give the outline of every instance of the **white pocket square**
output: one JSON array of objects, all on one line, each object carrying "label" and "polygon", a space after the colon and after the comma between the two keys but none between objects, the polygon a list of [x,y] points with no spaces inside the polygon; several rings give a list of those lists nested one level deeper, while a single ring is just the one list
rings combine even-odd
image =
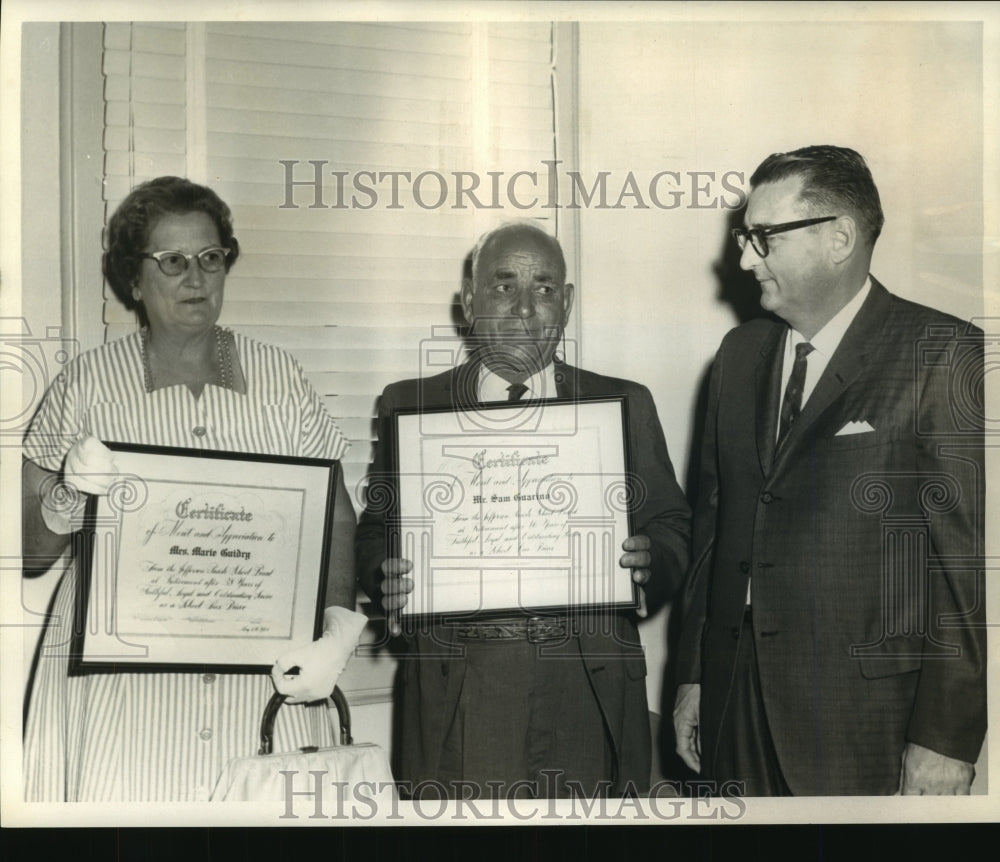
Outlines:
[{"label": "white pocket square", "polygon": [[850,435],[873,432],[875,429],[866,421],[851,421],[846,424],[837,432],[835,436],[841,436]]}]

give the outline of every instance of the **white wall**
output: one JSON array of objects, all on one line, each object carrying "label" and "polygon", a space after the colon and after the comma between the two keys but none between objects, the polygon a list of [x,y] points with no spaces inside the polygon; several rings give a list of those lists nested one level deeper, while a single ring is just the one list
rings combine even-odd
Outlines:
[{"label": "white wall", "polygon": [[[19,272],[12,280],[7,269],[5,287],[17,289],[25,332],[40,342],[45,364],[7,365],[2,384],[16,386],[20,374],[24,401],[16,428],[6,425],[3,431],[20,435],[48,385],[62,367],[58,358],[64,345],[69,357],[103,342],[100,242],[103,223],[101,156],[102,81],[100,63],[101,24],[26,23],[22,29],[20,164],[21,217],[19,226],[22,252]],[[56,566],[42,576],[21,580],[21,604],[25,613],[23,666],[29,669],[43,620],[62,569]],[[9,476],[19,472],[19,464],[12,459],[4,464]],[[5,334],[12,324],[3,320]]]},{"label": "white wall", "polygon": [[[40,23],[24,29],[22,79],[24,92],[32,94],[22,102],[21,233],[25,249],[36,249],[35,253],[24,253],[21,260],[21,284],[31,284],[35,289],[20,292],[21,307],[19,312],[30,335],[41,340],[50,332],[66,337],[70,333],[63,329],[61,264],[60,201],[59,75],[60,27],[59,23]],[[21,580],[21,603],[25,611],[23,666],[27,676],[47,607],[61,571],[56,566],[42,577]],[[25,401],[36,404],[50,381],[27,374],[22,382]],[[16,470],[19,466],[13,458],[6,462],[6,469]],[[5,383],[16,385],[13,374],[5,375]],[[46,359],[51,361],[56,352],[45,350]]]},{"label": "white wall", "polygon": [[[608,170],[609,205],[614,203],[631,170],[651,209],[634,209],[635,199],[625,198],[626,209],[581,209],[581,271],[577,275],[583,365],[596,371],[637,379],[652,388],[676,471],[685,482],[697,389],[723,335],[738,322],[732,306],[719,298],[722,285],[714,269],[725,259],[734,262],[728,230],[734,212],[719,206],[699,208],[715,198],[736,202],[719,182],[726,171],[743,172],[745,181],[767,154],[826,142],[853,147],[867,158],[882,197],[887,223],[874,255],[873,272],[893,292],[966,318],[982,314],[982,253],[983,147],[981,31],[975,23],[654,23],[637,24],[584,23],[580,25],[580,172],[590,180]],[[650,708],[660,705],[666,638],[665,613],[643,625],[650,667]],[[654,209],[644,190],[654,175],[663,169],[680,173],[684,195],[676,209]],[[716,172],[706,192],[692,194],[689,171]],[[727,282],[756,306],[756,282],[738,278]],[[659,197],[670,204],[665,180]]]}]

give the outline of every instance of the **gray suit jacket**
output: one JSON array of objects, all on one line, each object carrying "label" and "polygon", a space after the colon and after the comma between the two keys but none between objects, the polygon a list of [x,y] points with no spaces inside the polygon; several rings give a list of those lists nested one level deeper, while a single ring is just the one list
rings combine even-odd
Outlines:
[{"label": "gray suit jacket", "polygon": [[[656,410],[648,389],[631,381],[605,377],[561,364],[556,369],[557,396],[564,399],[623,394],[627,399],[632,470],[646,486],[634,518],[636,531],[649,536],[652,542],[652,577],[646,591],[651,606],[666,601],[680,584],[688,559],[690,510],[676,482]],[[645,683],[646,668],[633,613],[615,613],[600,631],[583,631],[558,648],[583,660],[602,711],[615,759],[617,791],[630,781],[638,790],[649,786],[651,750]],[[447,650],[454,635],[451,627],[438,626],[406,638],[409,655],[401,661],[402,683],[402,749],[399,778],[413,783],[436,778],[444,739],[458,703],[466,664],[459,650]],[[379,436],[369,477],[391,477],[392,415],[396,409],[420,407],[459,407],[474,404],[478,367],[470,363],[433,377],[399,382],[384,389],[379,408]],[[362,589],[377,602],[380,595],[380,564],[388,555],[384,511],[370,506],[360,518],[356,539],[357,572]]]},{"label": "gray suit jacket", "polygon": [[[693,566],[686,583],[678,681],[701,683],[702,772],[712,778],[718,730],[730,688],[748,582],[752,576],[753,625],[764,708],[785,779],[795,795],[856,795],[893,793],[898,787],[902,749],[908,740],[953,757],[975,763],[986,724],[983,547],[982,333],[965,322],[895,297],[876,282],[779,451],[775,447],[784,323],[757,319],[728,333],[713,366],[694,527]],[[837,433],[850,423],[868,422],[874,431],[852,434]]]}]

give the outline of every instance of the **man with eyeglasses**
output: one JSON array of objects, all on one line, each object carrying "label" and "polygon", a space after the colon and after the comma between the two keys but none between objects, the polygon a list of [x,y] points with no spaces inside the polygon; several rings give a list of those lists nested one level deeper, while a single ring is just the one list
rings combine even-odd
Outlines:
[{"label": "man with eyeglasses", "polygon": [[761,286],[761,307],[775,316],[740,326],[725,337],[713,365],[694,525],[693,564],[685,587],[674,719],[678,753],[690,767],[716,783],[741,782],[744,795],[968,794],[986,728],[983,545],[983,354],[981,331],[956,318],[896,297],[868,274],[873,248],[884,221],[878,192],[864,158],[849,148],[815,146],[767,157],[753,175],[743,226],[734,230],[743,269],[752,271]]}]

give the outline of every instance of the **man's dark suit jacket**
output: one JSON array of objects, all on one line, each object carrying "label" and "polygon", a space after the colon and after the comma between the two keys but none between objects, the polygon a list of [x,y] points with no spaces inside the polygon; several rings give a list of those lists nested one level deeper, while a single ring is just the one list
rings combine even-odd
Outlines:
[{"label": "man's dark suit jacket", "polygon": [[[713,366],[694,527],[693,564],[684,592],[685,615],[679,652],[679,682],[701,682],[701,751],[703,775],[713,778],[720,721],[730,689],[749,579],[752,587],[752,620],[765,713],[785,780],[794,795],[861,795],[894,793],[898,788],[901,752],[908,740],[966,762],[975,762],[985,733],[985,668],[983,546],[982,332],[957,319],[895,297],[875,283],[779,451],[775,451],[782,353],[787,325],[758,319],[728,333]],[[850,422],[868,422],[873,432],[837,434]]]},{"label": "man's dark suit jacket", "polygon": [[[651,538],[652,576],[645,590],[651,607],[666,601],[681,583],[688,559],[690,512],[684,496],[677,485],[652,397],[647,388],[631,381],[605,377],[559,363],[556,369],[557,398],[626,395],[632,471],[645,486],[634,519],[636,531]],[[615,761],[615,790],[621,791],[629,781],[638,789],[648,788],[651,762],[650,729],[645,683],[646,665],[632,613],[613,613],[593,631],[584,626],[577,637],[555,647],[560,653],[578,655],[585,665],[604,718]],[[466,667],[459,648],[450,647],[455,638],[451,627],[439,626],[406,637],[410,654],[402,659],[402,702],[400,779],[413,783],[437,778],[444,739],[457,707]],[[391,465],[393,411],[406,408],[467,407],[476,403],[477,365],[469,363],[430,378],[401,381],[386,387],[379,404],[378,439],[369,477],[389,477]],[[380,565],[387,556],[385,513],[370,504],[360,518],[356,538],[357,571],[362,588],[370,597],[379,597]]]}]

